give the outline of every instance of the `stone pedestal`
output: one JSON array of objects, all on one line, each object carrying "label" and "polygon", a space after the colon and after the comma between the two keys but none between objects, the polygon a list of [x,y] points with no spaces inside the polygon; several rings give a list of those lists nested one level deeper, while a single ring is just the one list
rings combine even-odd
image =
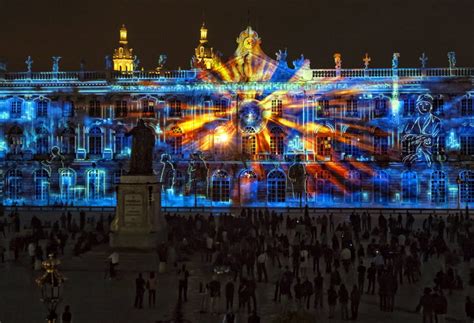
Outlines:
[{"label": "stone pedestal", "polygon": [[117,204],[115,217],[111,225],[110,246],[116,248],[155,249],[159,243],[166,240],[166,224],[164,219],[161,215],[161,185],[156,176],[148,175],[130,175],[121,177],[117,190]]}]

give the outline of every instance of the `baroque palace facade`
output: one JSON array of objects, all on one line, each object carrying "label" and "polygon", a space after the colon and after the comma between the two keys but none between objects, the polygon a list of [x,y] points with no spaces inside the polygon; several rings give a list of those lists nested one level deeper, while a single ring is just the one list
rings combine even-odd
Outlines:
[{"label": "baroque palace facade", "polygon": [[126,27],[121,27],[119,45],[112,57],[106,57],[104,71],[85,71],[59,71],[60,57],[53,57],[52,72],[31,72],[32,60],[27,58],[27,72],[10,72],[0,65],[0,177],[1,197],[4,204],[42,205],[64,203],[76,205],[115,205],[115,186],[128,169],[131,141],[127,134],[141,118],[156,134],[154,170],[163,183],[162,201],[165,206],[298,206],[306,203],[310,206],[460,207],[474,201],[474,171],[472,162],[474,153],[474,68],[457,68],[454,52],[448,53],[448,68],[428,68],[425,54],[421,55],[419,68],[399,68],[399,54],[394,52],[391,68],[370,68],[370,56],[364,56],[362,68],[344,69],[341,54],[334,54],[335,69],[311,69],[309,60],[302,57],[288,64],[286,51],[278,51],[274,60],[263,52],[259,35],[249,26],[237,37],[237,50],[227,61],[209,45],[204,24],[189,70],[168,71],[164,68],[166,56],[160,56],[158,68],[148,71],[139,68],[139,62],[128,45]]}]

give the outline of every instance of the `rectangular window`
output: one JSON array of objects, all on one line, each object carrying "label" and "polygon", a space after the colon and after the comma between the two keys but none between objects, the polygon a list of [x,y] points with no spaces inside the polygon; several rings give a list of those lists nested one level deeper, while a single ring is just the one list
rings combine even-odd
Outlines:
[{"label": "rectangular window", "polygon": [[378,155],[386,155],[388,152],[388,137],[386,136],[374,136],[374,153]]},{"label": "rectangular window", "polygon": [[411,98],[405,98],[404,101],[404,105],[403,116],[406,117],[412,116],[416,114],[416,103],[415,99]]},{"label": "rectangular window", "polygon": [[101,116],[101,106],[100,101],[96,100],[91,100],[89,103],[89,116],[95,118],[100,118]]},{"label": "rectangular window", "polygon": [[332,139],[331,137],[321,136],[317,136],[316,139],[317,148],[316,150],[318,155],[325,157],[329,157],[331,156],[332,148]]},{"label": "rectangular window", "polygon": [[13,118],[21,118],[22,112],[22,101],[18,100],[16,100],[11,102],[11,108],[10,117]]},{"label": "rectangular window", "polygon": [[62,116],[67,118],[75,116],[74,115],[74,102],[72,101],[67,101],[63,103]]},{"label": "rectangular window", "polygon": [[433,100],[433,112],[437,114],[443,114],[444,112],[444,100],[439,98],[437,98]]},{"label": "rectangular window", "polygon": [[174,100],[170,102],[169,109],[169,117],[175,117],[177,118],[182,116],[181,103],[181,101],[179,100]]},{"label": "rectangular window", "polygon": [[346,117],[358,118],[359,117],[358,104],[358,100],[354,99],[352,99],[346,101]]},{"label": "rectangular window", "polygon": [[47,117],[48,113],[48,101],[44,100],[37,102],[37,117]]},{"label": "rectangular window", "polygon": [[271,136],[270,139],[270,148],[271,154],[274,154],[279,155],[283,154],[284,146],[284,142],[283,137],[279,136]]},{"label": "rectangular window", "polygon": [[255,155],[256,153],[256,139],[255,135],[244,135],[242,138],[242,152],[245,154],[251,155]]},{"label": "rectangular window", "polygon": [[280,99],[273,99],[271,104],[271,111],[273,116],[281,117],[282,115],[282,100]]},{"label": "rectangular window", "polygon": [[225,117],[227,113],[228,103],[228,101],[224,99],[220,99],[215,101],[214,114],[214,115],[222,117]]},{"label": "rectangular window", "polygon": [[318,111],[318,117],[321,118],[325,118],[330,117],[331,114],[330,109],[330,101],[327,99],[323,99],[318,101],[319,102]]},{"label": "rectangular window", "polygon": [[151,116],[154,114],[155,106],[155,101],[151,100],[143,100],[142,103],[142,110],[144,114],[144,115]]},{"label": "rectangular window", "polygon": [[461,115],[464,116],[470,116],[474,115],[474,99],[472,98],[465,98],[461,100]]},{"label": "rectangular window", "polygon": [[434,138],[432,148],[432,153],[433,155],[437,155],[444,154],[446,150],[446,141],[444,136],[438,136],[440,137]]},{"label": "rectangular window", "polygon": [[126,117],[128,113],[127,102],[128,101],[122,100],[117,100],[115,103],[115,116],[118,118]]},{"label": "rectangular window", "polygon": [[374,112],[374,117],[377,118],[381,118],[385,117],[387,113],[388,103],[387,99],[379,98],[377,99],[375,99]]},{"label": "rectangular window", "polygon": [[463,155],[474,155],[474,136],[461,136],[460,139],[461,143],[460,141],[461,146],[460,153]]}]

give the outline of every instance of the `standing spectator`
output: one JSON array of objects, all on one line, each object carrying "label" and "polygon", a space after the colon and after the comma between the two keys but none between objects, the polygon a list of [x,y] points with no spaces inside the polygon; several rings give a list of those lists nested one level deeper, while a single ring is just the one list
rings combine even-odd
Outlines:
[{"label": "standing spectator", "polygon": [[201,313],[206,313],[207,311],[208,306],[209,290],[209,286],[208,284],[204,284],[201,282],[200,281],[199,288],[199,293],[201,297],[200,312]]},{"label": "standing spectator", "polygon": [[136,279],[136,287],[135,304],[135,308],[143,309],[143,297],[145,290],[145,282],[143,278],[142,277],[142,273],[139,273],[137,278]]},{"label": "standing spectator", "polygon": [[213,314],[217,314],[217,311],[218,301],[220,297],[221,291],[221,285],[216,276],[213,276],[213,277],[209,284],[210,296],[210,312]]},{"label": "standing spectator", "polygon": [[80,212],[80,223],[79,227],[80,231],[83,231],[85,227],[86,219],[86,214],[82,209]]},{"label": "standing spectator", "polygon": [[351,319],[353,320],[357,320],[358,316],[358,311],[360,302],[361,294],[361,289],[358,288],[357,285],[353,285],[353,289],[352,289],[350,297],[351,301],[351,312],[352,316]]},{"label": "standing spectator", "polygon": [[432,323],[433,321],[433,312],[434,308],[432,292],[431,288],[425,288],[424,290],[424,294],[420,299],[415,311],[417,312],[421,309],[422,309],[423,319],[423,323]]},{"label": "standing spectator", "polygon": [[297,281],[294,287],[295,298],[296,302],[297,309],[300,310],[302,307],[303,295],[304,297],[303,285],[300,280],[300,278],[297,278]]},{"label": "standing spectator", "polygon": [[467,318],[467,322],[471,322],[474,321],[474,304],[471,300],[469,296],[466,297],[465,306],[465,311]]},{"label": "standing spectator", "polygon": [[348,320],[348,305],[349,297],[348,292],[344,284],[341,284],[340,289],[339,287],[338,298],[340,303],[341,311],[341,319],[344,320]]},{"label": "standing spectator", "polygon": [[66,305],[63,313],[61,317],[62,323],[71,323],[72,321],[72,315],[70,311],[70,306],[68,305]]},{"label": "standing spectator", "polygon": [[149,278],[146,285],[148,290],[148,299],[149,307],[155,307],[156,299],[156,294],[157,280],[155,276],[155,272],[150,272]]},{"label": "standing spectator", "polygon": [[262,280],[262,274],[264,277],[265,282],[268,282],[268,278],[266,266],[267,257],[267,253],[264,251],[263,251],[258,255],[257,260],[257,269],[258,281],[261,282]]},{"label": "standing spectator", "polygon": [[1,241],[0,243],[0,254],[1,262],[4,263],[5,259],[5,248],[2,243]]},{"label": "standing spectator", "polygon": [[226,306],[226,310],[229,311],[229,310],[233,310],[233,305],[234,291],[235,287],[232,278],[230,278],[225,287]]},{"label": "standing spectator", "polygon": [[248,319],[248,323],[260,323],[260,318],[257,314],[255,310],[249,317]]},{"label": "standing spectator", "polygon": [[363,293],[365,280],[366,270],[367,270],[363,263],[363,260],[360,260],[360,263],[358,267],[357,266],[358,278],[358,286],[359,286],[358,290],[359,290],[361,294]]},{"label": "standing spectator", "polygon": [[446,321],[447,305],[447,300],[442,291],[442,289],[439,289],[438,291],[434,293],[433,299],[434,303],[434,307],[435,321],[438,323],[445,323]]},{"label": "standing spectator", "polygon": [[188,282],[189,272],[186,268],[186,264],[183,264],[181,269],[179,270],[178,271],[178,278],[179,276],[178,285],[178,296],[179,300],[184,300],[184,302],[187,302],[187,296]]},{"label": "standing spectator", "polygon": [[375,263],[372,262],[371,265],[367,271],[368,286],[367,293],[373,295],[375,292],[375,284],[377,269],[376,271]]},{"label": "standing spectator", "polygon": [[304,283],[303,281],[303,285],[304,297],[306,303],[306,307],[308,311],[310,308],[310,300],[313,293],[314,293],[313,284],[310,282],[306,276]]},{"label": "standing spectator", "polygon": [[32,240],[28,245],[28,253],[30,257],[31,267],[34,268],[35,259],[36,253],[36,245]]},{"label": "standing spectator", "polygon": [[330,285],[330,287],[327,294],[329,310],[329,319],[334,318],[335,310],[336,304],[337,306],[337,301],[338,295],[334,288],[334,285]]},{"label": "standing spectator", "polygon": [[314,288],[315,294],[314,307],[316,310],[319,306],[322,310],[323,306],[323,286],[324,280],[320,272],[318,272],[318,274],[314,279]]},{"label": "standing spectator", "polygon": [[114,269],[118,266],[119,262],[119,253],[115,251],[108,257],[109,261],[109,271],[110,279],[111,279],[115,278],[116,274],[116,269]]}]

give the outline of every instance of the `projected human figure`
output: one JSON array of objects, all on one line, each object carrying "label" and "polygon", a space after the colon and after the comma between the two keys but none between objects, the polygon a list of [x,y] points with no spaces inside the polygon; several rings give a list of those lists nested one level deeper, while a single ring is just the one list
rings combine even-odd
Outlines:
[{"label": "projected human figure", "polygon": [[208,166],[204,160],[201,152],[197,152],[191,155],[191,161],[189,164],[188,168],[189,182],[190,190],[194,191],[194,194],[200,193],[201,194],[207,195],[208,177]]},{"label": "projected human figure", "polygon": [[161,157],[160,162],[162,165],[160,179],[161,184],[162,182],[162,189],[164,192],[168,192],[168,190],[174,191],[176,172],[170,156],[169,154],[162,154]]},{"label": "projected human figure", "polygon": [[413,163],[420,157],[424,158],[429,167],[432,163],[432,156],[431,149],[441,129],[441,120],[432,113],[433,105],[433,96],[426,94],[417,97],[416,105],[419,115],[414,123],[413,123],[406,128],[402,141],[408,147],[414,147],[408,150],[410,152],[402,159],[406,163]]},{"label": "projected human figure", "polygon": [[305,164],[301,163],[301,159],[299,155],[295,156],[295,161],[289,168],[288,177],[292,184],[293,196],[299,199],[300,203],[300,207],[301,207],[303,195],[306,191],[306,180],[307,172],[306,174]]}]

